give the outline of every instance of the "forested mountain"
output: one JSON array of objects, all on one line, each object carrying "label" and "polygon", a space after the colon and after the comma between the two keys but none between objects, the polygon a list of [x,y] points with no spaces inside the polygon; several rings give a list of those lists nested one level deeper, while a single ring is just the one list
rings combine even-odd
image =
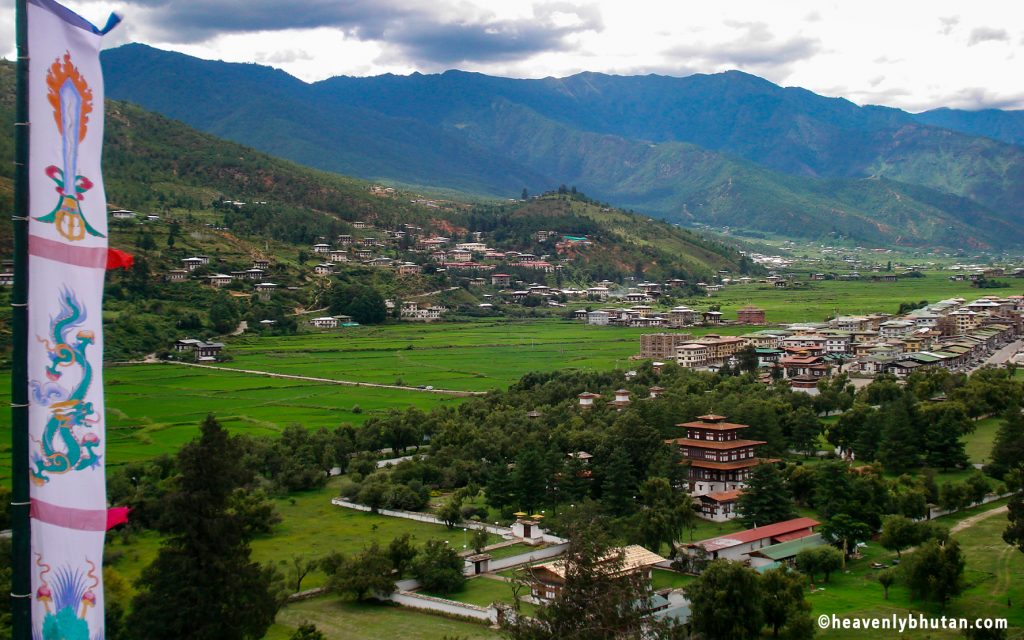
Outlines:
[{"label": "forested mountain", "polygon": [[[421,196],[400,192],[389,198],[373,194],[370,182],[314,170],[195,130],[179,122],[118,100],[106,101],[106,136],[104,152],[104,179],[110,207],[146,211],[210,212],[223,198],[268,204],[223,217],[240,241],[262,244],[263,237],[305,248],[320,239],[351,231],[350,221],[370,220],[380,229],[400,229],[405,224],[421,225],[427,233],[466,234],[472,230],[486,231],[491,237],[501,227],[511,249],[532,246],[534,233],[543,229],[589,236],[600,241],[579,258],[579,277],[587,277],[588,264],[600,265],[601,277],[654,267],[666,274],[703,276],[721,269],[740,270],[741,255],[735,250],[666,223],[652,224],[641,218],[569,193],[537,200],[499,204],[470,200],[426,200]],[[14,68],[12,63],[0,63],[0,121],[13,122]],[[0,196],[10,198],[13,160],[13,144],[0,144],[0,154],[8,159],[0,173]],[[6,253],[10,245],[10,225],[0,225],[0,253]]]},{"label": "forested mountain", "polygon": [[[505,196],[572,183],[598,199],[681,222],[750,228],[806,237],[841,236],[878,243],[1002,246],[1024,239],[1017,213],[1024,200],[1024,149],[1017,145],[955,131],[969,126],[927,127],[929,117],[881,107],[864,107],[797,88],[784,88],[741,72],[675,78],[662,76],[625,77],[586,73],[560,79],[516,80],[455,71],[435,75],[338,77],[309,85],[270,68],[200,60],[139,45],[129,45],[104,52],[109,95],[137,103],[206,130],[315,167],[364,177]],[[1015,141],[1013,114],[1003,115],[997,137]],[[989,135],[995,127],[976,124],[977,132]]]},{"label": "forested mountain", "polygon": [[941,108],[916,114],[913,118],[918,122],[978,136],[983,136],[1015,145],[1024,145],[1024,110],[1010,111],[990,109],[974,111]]}]

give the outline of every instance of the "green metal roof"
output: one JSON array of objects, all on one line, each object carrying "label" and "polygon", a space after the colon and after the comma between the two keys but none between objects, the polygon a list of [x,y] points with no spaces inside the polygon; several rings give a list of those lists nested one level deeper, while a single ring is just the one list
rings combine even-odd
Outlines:
[{"label": "green metal roof", "polygon": [[825,545],[825,542],[820,534],[813,534],[802,538],[765,547],[751,553],[751,555],[758,555],[772,560],[779,561],[788,558],[793,557],[803,549]]}]

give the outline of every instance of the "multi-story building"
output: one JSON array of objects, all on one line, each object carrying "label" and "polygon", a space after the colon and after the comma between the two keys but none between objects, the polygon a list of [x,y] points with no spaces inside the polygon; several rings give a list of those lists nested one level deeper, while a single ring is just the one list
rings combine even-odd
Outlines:
[{"label": "multi-story building", "polygon": [[664,360],[676,357],[676,348],[685,344],[692,343],[694,339],[691,333],[651,333],[640,335],[641,346],[640,353],[640,358],[649,358],[657,360]]},{"label": "multi-story building", "polygon": [[749,305],[742,308],[737,311],[737,321],[741,324],[762,325],[766,323],[766,318],[764,309]]},{"label": "multi-story building", "polygon": [[757,457],[757,449],[766,442],[742,438],[742,432],[750,426],[725,422],[725,416],[711,414],[698,417],[697,421],[676,425],[686,430],[686,437],[665,441],[671,445],[678,446],[685,462],[688,466],[688,487],[691,495],[698,496],[743,489],[753,469],[765,461]]}]

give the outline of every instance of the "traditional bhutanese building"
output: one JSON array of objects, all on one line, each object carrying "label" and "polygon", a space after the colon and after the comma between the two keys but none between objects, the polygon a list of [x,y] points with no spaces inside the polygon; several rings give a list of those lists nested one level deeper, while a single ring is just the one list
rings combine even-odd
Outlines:
[{"label": "traditional bhutanese building", "polygon": [[[597,559],[597,567],[612,578],[640,573],[649,582],[651,578],[654,565],[665,562],[665,558],[638,545],[631,545],[623,548],[611,548],[605,558]],[[548,602],[556,598],[566,583],[567,564],[563,558],[550,562],[534,566],[528,569],[532,579],[531,592],[534,597]]]},{"label": "traditional bhutanese building", "polygon": [[738,321],[740,324],[761,325],[766,324],[765,313],[763,309],[749,305],[742,308],[737,311]]},{"label": "traditional bhutanese building", "polygon": [[740,435],[750,426],[725,422],[725,416],[713,415],[700,416],[697,421],[676,425],[686,430],[686,437],[665,441],[679,447],[685,463],[689,465],[688,479],[690,495],[700,496],[743,489],[753,468],[765,461],[757,456],[757,448],[766,442],[744,439]]}]

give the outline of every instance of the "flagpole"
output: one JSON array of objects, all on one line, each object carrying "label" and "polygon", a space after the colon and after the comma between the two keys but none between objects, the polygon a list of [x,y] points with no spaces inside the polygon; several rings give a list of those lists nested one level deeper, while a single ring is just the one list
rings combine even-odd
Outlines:
[{"label": "flagpole", "polygon": [[12,636],[14,640],[31,640],[30,503],[28,456],[28,371],[27,360],[28,318],[28,230],[29,196],[28,180],[29,130],[28,80],[29,68],[27,0],[16,0],[16,35],[17,57],[16,86],[14,209],[12,217],[14,240],[14,284],[12,294],[12,320],[13,342],[11,411],[12,415],[12,493],[11,512],[12,534],[12,575],[11,588]]}]

